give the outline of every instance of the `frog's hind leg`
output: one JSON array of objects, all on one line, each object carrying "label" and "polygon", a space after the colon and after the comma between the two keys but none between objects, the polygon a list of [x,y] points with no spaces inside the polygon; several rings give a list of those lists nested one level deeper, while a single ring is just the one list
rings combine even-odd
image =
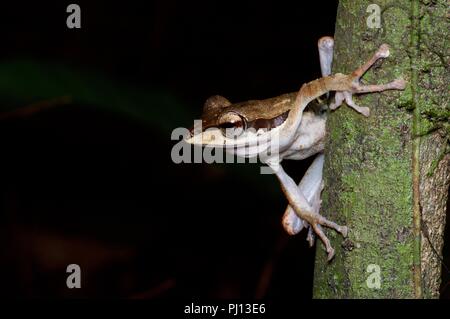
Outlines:
[{"label": "frog's hind leg", "polygon": [[[322,154],[317,155],[313,162],[308,169],[301,180],[298,185],[298,191],[303,194],[315,213],[319,213],[321,202],[320,195],[323,188],[322,177],[324,155]],[[305,227],[309,227],[309,224],[298,216],[290,205],[288,205],[282,219],[282,224],[287,233],[291,235],[294,235],[298,233]],[[314,240],[308,236],[308,241],[313,244]]]},{"label": "frog's hind leg", "polygon": [[288,234],[290,235],[294,235],[300,232],[304,227],[308,225],[306,222],[299,217],[297,215],[290,205],[289,204],[283,215],[282,222],[283,227]]},{"label": "frog's hind leg", "polygon": [[[334,257],[334,252],[328,239],[323,232],[320,225],[326,226],[334,229],[346,237],[348,231],[346,226],[341,226],[327,219],[319,214],[320,206],[321,202],[320,195],[323,188],[322,176],[324,156],[321,152],[316,158],[308,169],[298,186],[295,183],[291,177],[286,174],[279,163],[273,164],[267,163],[275,172],[279,180],[283,190],[289,202],[289,206],[286,212],[290,215],[285,215],[285,218],[289,217],[295,220],[292,214],[295,213],[298,219],[303,221],[302,228],[306,225],[310,225],[309,233],[307,239],[311,245],[314,240],[314,233],[318,235],[325,245],[328,255],[329,261]],[[283,224],[286,228],[286,225],[283,220]]]}]

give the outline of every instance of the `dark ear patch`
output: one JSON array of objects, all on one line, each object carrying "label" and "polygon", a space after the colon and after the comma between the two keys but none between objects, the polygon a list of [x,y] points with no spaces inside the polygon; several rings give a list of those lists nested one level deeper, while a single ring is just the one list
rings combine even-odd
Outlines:
[{"label": "dark ear patch", "polygon": [[228,106],[231,105],[231,102],[222,96],[218,95],[215,95],[210,97],[206,100],[204,104],[203,111],[204,113],[209,112],[215,109],[223,108]]},{"label": "dark ear patch", "polygon": [[289,111],[287,111],[276,117],[269,119],[262,119],[264,118],[257,119],[248,123],[248,127],[252,127],[256,130],[260,129],[260,128],[269,130],[278,126],[284,123],[284,122],[287,118],[288,117]]}]

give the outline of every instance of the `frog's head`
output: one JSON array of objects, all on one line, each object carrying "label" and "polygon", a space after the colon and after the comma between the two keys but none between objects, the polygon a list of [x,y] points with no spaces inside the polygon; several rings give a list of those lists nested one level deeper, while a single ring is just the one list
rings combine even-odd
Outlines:
[{"label": "frog's head", "polygon": [[191,130],[191,135],[186,140],[187,142],[195,145],[224,148],[237,154],[244,154],[244,148],[247,151],[246,156],[253,156],[266,150],[268,145],[280,131],[288,115],[291,106],[295,98],[295,94],[286,94],[279,97],[266,100],[256,100],[233,104],[224,97],[216,95],[211,97],[205,102],[201,119],[201,127]]}]

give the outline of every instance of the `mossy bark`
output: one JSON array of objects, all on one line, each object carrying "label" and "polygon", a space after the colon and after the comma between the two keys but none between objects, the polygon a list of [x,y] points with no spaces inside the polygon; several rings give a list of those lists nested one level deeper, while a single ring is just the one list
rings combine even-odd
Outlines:
[{"label": "mossy bark", "polygon": [[[333,231],[327,232],[336,250],[336,257],[328,264],[322,244],[317,245],[313,296],[318,298],[435,298],[439,296],[441,265],[438,255],[442,252],[446,205],[450,176],[450,155],[443,152],[448,146],[448,117],[440,116],[448,111],[449,56],[448,52],[449,26],[447,0],[350,1],[341,0],[338,10],[335,37],[335,56],[333,72],[349,73],[371,56],[382,42],[391,46],[389,57],[368,71],[364,78],[366,83],[385,83],[399,77],[409,81],[406,91],[389,91],[378,94],[368,94],[354,99],[357,103],[371,108],[371,115],[367,119],[345,105],[329,115],[327,126],[328,139],[326,144],[325,177],[322,211],[325,216],[349,227],[349,237],[345,240]],[[377,4],[381,9],[381,28],[370,28],[367,24],[369,4]],[[375,284],[379,277],[380,285]]]}]

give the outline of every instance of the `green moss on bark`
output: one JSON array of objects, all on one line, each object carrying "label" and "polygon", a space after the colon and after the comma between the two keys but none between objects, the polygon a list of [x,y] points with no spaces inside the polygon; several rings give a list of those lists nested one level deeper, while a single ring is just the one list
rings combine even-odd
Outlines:
[{"label": "green moss on bark", "polygon": [[[448,91],[450,82],[448,41],[449,33],[448,5],[446,0],[421,0],[377,1],[382,13],[381,28],[373,30],[366,25],[367,7],[374,2],[342,0],[339,4],[335,38],[336,42],[334,72],[349,73],[365,61],[383,42],[390,45],[391,56],[371,69],[363,78],[368,83],[384,83],[400,76],[410,82],[405,91],[365,95],[355,99],[358,104],[371,107],[371,117],[364,118],[345,105],[330,114],[327,125],[328,138],[326,146],[325,181],[322,213],[332,219],[349,226],[349,238],[344,240],[333,231],[327,232],[336,250],[336,258],[328,264],[323,246],[318,244],[314,283],[314,298],[392,298],[439,297],[440,262],[436,252],[442,251],[446,203],[450,177],[449,135],[450,131],[450,107]],[[381,284],[379,290],[367,284],[369,265],[379,265]]]},{"label": "green moss on bark", "polygon": [[[331,114],[328,120],[329,139],[326,148],[325,188],[323,205],[325,214],[347,225],[350,230],[348,239],[343,243],[341,237],[332,235],[333,245],[339,247],[335,260],[327,265],[322,246],[318,248],[315,276],[314,298],[381,298],[385,297],[408,298],[414,296],[412,271],[414,238],[412,234],[412,190],[410,132],[411,114],[404,110],[398,110],[399,104],[409,100],[408,91],[404,93],[391,91],[378,94],[370,94],[354,99],[358,104],[371,107],[371,117],[364,118],[345,105]],[[342,1],[339,7],[336,30],[336,47],[334,72],[348,73],[364,62],[384,42],[391,46],[391,56],[368,72],[364,78],[367,83],[383,83],[402,76],[407,78],[409,69],[406,53],[401,45],[404,31],[409,25],[408,13],[398,7],[387,7],[387,2],[379,2],[380,8],[384,8],[382,29],[369,29],[366,24],[368,1]],[[370,288],[367,284],[369,265],[379,265],[381,284],[380,289]]]}]

